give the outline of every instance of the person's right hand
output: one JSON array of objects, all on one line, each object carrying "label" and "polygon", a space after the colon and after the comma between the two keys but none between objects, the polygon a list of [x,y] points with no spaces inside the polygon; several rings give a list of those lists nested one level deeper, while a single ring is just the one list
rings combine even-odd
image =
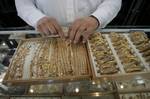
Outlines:
[{"label": "person's right hand", "polygon": [[62,38],[64,38],[65,37],[63,31],[61,27],[58,23],[56,19],[52,18],[44,17],[38,21],[37,26],[37,30],[42,33],[40,34],[43,36],[55,35],[57,34]]}]

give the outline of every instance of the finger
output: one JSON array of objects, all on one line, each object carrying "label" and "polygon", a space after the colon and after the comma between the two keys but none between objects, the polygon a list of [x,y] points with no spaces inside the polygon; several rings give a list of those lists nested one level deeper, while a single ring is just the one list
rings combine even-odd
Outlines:
[{"label": "finger", "polygon": [[42,32],[40,32],[40,34],[42,37],[46,37],[46,35]]},{"label": "finger", "polygon": [[57,33],[57,32],[53,24],[50,23],[48,24],[47,25],[49,32],[49,34],[53,34],[52,35]]},{"label": "finger", "polygon": [[54,27],[61,38],[64,39],[65,37],[64,33],[60,25],[56,22],[52,24],[54,25]]},{"label": "finger", "polygon": [[47,36],[49,31],[48,30],[47,28],[46,30],[46,26],[42,25],[40,25],[39,28],[42,35],[42,36],[46,37],[44,36]]},{"label": "finger", "polygon": [[75,44],[79,42],[83,32],[85,31],[86,27],[82,25],[78,30],[75,36],[74,41]]},{"label": "finger", "polygon": [[86,43],[86,42],[89,38],[92,33],[92,31],[86,31],[81,35],[83,36],[83,40],[82,43]]},{"label": "finger", "polygon": [[49,35],[49,30],[47,26],[46,25],[42,25],[41,28],[44,34],[47,36]]},{"label": "finger", "polygon": [[41,26],[39,26],[41,25],[37,26],[37,30],[43,38],[44,37],[46,36],[42,30]]},{"label": "finger", "polygon": [[70,30],[71,29],[69,33],[69,38],[70,42],[73,42],[77,31],[80,26],[80,24],[78,23],[76,24],[72,26],[71,26]]}]

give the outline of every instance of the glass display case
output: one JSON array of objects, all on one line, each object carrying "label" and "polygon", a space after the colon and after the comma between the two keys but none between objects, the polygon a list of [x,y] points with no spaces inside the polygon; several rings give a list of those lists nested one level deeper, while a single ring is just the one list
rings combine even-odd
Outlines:
[{"label": "glass display case", "polygon": [[[4,84],[4,78],[6,74],[10,67],[9,66],[13,59],[15,55],[14,53],[15,53],[18,48],[17,47],[23,39],[35,38],[39,38],[40,36],[36,31],[32,30],[18,30],[4,31],[0,31],[0,94],[2,99],[71,99],[126,99],[150,99],[150,64],[149,56],[150,58],[149,48],[147,48],[148,45],[146,46],[146,51],[148,51],[146,55],[146,61],[143,57],[143,53],[145,50],[143,51],[138,51],[136,45],[129,36],[131,32],[135,32],[148,33],[150,29],[103,29],[98,31],[99,34],[101,32],[102,39],[100,39],[102,42],[103,38],[107,43],[105,43],[107,47],[111,54],[106,54],[104,55],[110,57],[112,53],[113,58],[117,65],[114,65],[117,67],[110,67],[108,66],[111,71],[107,72],[109,73],[101,71],[97,65],[99,61],[92,63],[96,60],[94,55],[97,55],[95,54],[89,54],[90,59],[89,60],[91,64],[92,62],[91,68],[91,76],[89,76],[89,79],[84,79],[70,80],[72,79],[65,81],[58,81],[56,82],[50,81],[46,83],[36,83],[35,81],[31,84],[27,84],[24,82],[17,84],[7,83],[6,81]],[[110,31],[112,33],[116,32],[117,34],[114,34],[116,39],[118,37],[118,32],[122,38],[122,34],[129,42],[130,46],[129,50],[133,50],[130,52],[134,52],[134,55],[139,59],[136,61],[141,62],[137,65],[140,66],[140,70],[136,68],[136,72],[132,71],[133,72],[128,72],[128,70],[124,69],[124,65],[121,60],[120,55],[116,49],[117,49],[113,42],[113,40],[110,35]],[[90,44],[92,45],[88,45],[87,49],[95,45]],[[142,39],[143,39],[141,34],[141,42],[143,42]],[[114,68],[118,71],[113,72]],[[87,53],[92,52],[92,47],[91,50]],[[100,49],[101,53],[104,49]],[[92,40],[87,43],[93,42]],[[148,34],[146,38],[147,40],[148,38]],[[132,67],[133,64],[129,66]],[[104,67],[107,65],[106,63]],[[119,66],[121,65],[122,67]]]}]

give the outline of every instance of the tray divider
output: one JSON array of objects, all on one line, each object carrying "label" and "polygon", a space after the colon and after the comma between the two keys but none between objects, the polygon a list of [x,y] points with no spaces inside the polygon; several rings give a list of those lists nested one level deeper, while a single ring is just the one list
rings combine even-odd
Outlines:
[{"label": "tray divider", "polygon": [[[34,53],[36,52],[35,48],[36,50],[36,47],[39,47],[33,44],[32,44],[28,46],[30,46],[29,50],[30,48],[30,50],[28,54],[25,58],[25,63],[23,67],[23,79],[29,79],[30,77],[30,68],[31,62],[34,57]],[[34,45],[34,46],[33,47],[33,45]]]},{"label": "tray divider", "polygon": [[150,70],[149,64],[146,62],[142,56],[142,54],[140,54],[140,53],[136,48],[136,47],[132,42],[130,38],[129,39],[128,34],[123,34],[131,46],[138,58],[139,58],[141,62],[148,71]]},{"label": "tray divider", "polygon": [[94,71],[96,77],[100,77],[101,76],[100,73],[97,73],[97,69],[98,70],[96,66],[96,61],[95,63],[94,56],[92,54],[91,46],[88,40],[87,42],[87,46],[89,50],[90,57],[92,64],[93,65],[91,65]]},{"label": "tray divider", "polygon": [[122,74],[125,74],[125,71],[120,59],[116,51],[115,50],[114,46],[113,45],[109,36],[109,34],[106,34],[104,35],[107,41],[112,52],[119,67],[119,71],[120,70]]}]

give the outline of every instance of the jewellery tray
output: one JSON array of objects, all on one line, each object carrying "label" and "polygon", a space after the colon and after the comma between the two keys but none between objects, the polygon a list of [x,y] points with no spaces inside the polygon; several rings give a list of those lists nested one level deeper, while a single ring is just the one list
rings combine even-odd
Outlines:
[{"label": "jewellery tray", "polygon": [[[86,51],[84,56],[87,58],[87,63],[85,63],[89,65],[85,67],[87,68],[87,74],[83,75],[79,75],[75,76],[70,75],[58,77],[51,77],[45,78],[41,77],[43,78],[38,77],[33,79],[34,78],[27,77],[28,74],[28,77],[30,73],[28,72],[32,70],[30,68],[31,62],[33,59],[32,60],[28,57],[27,59],[28,61],[26,61],[29,63],[26,63],[26,67],[24,69],[24,73],[21,74],[24,75],[22,74],[27,75],[23,77],[25,78],[17,79],[19,80],[12,78],[14,79],[9,79],[10,73],[11,75],[10,71],[11,73],[11,68],[15,67],[15,65],[13,65],[13,60],[14,62],[17,57],[18,57],[17,54],[20,51],[18,51],[22,44],[26,42],[35,41],[41,41],[51,39],[60,39],[57,36],[56,37],[40,38],[27,39],[21,40],[13,57],[11,63],[10,62],[9,68],[4,78],[3,82],[4,84],[19,85],[23,85],[38,84],[50,83],[65,82],[79,80],[77,81],[82,80],[87,80],[91,79],[92,74],[91,72],[91,68],[87,49],[85,44],[82,45],[85,46],[85,51]],[[31,54],[27,54],[31,56],[34,53],[29,53]],[[79,58],[80,60],[80,57],[76,57]],[[44,52],[46,50],[45,48]],[[34,54],[36,52],[35,50]],[[29,60],[31,61],[29,62],[28,62]],[[29,45],[28,47],[30,47]],[[34,50],[33,48],[32,50]],[[30,66],[29,64],[30,63]]]},{"label": "jewellery tray", "polygon": [[[118,65],[117,66],[119,69],[118,73],[113,74],[109,73],[111,74],[102,74],[97,72],[98,68],[96,67],[95,58],[92,53],[92,52],[89,41],[87,42],[87,46],[90,58],[90,63],[91,61],[93,79],[104,79],[117,81],[116,80],[132,79],[148,78],[150,78],[150,64],[145,61],[144,57],[142,57],[142,55],[136,47],[131,40],[129,36],[130,32],[131,33],[136,31],[129,31],[128,33],[124,32],[126,33],[122,33],[120,32],[119,34],[125,37],[127,40],[131,49],[133,50],[135,55],[137,56],[141,63],[144,69],[142,71],[138,72],[138,71],[136,72],[126,73],[124,69],[122,64],[121,63],[120,59],[116,52],[116,49],[115,51],[113,44],[112,46],[111,38],[109,36],[111,32],[105,32],[101,33],[106,40],[113,54]],[[136,32],[138,32],[137,30]],[[140,30],[139,32],[141,32]]]}]

